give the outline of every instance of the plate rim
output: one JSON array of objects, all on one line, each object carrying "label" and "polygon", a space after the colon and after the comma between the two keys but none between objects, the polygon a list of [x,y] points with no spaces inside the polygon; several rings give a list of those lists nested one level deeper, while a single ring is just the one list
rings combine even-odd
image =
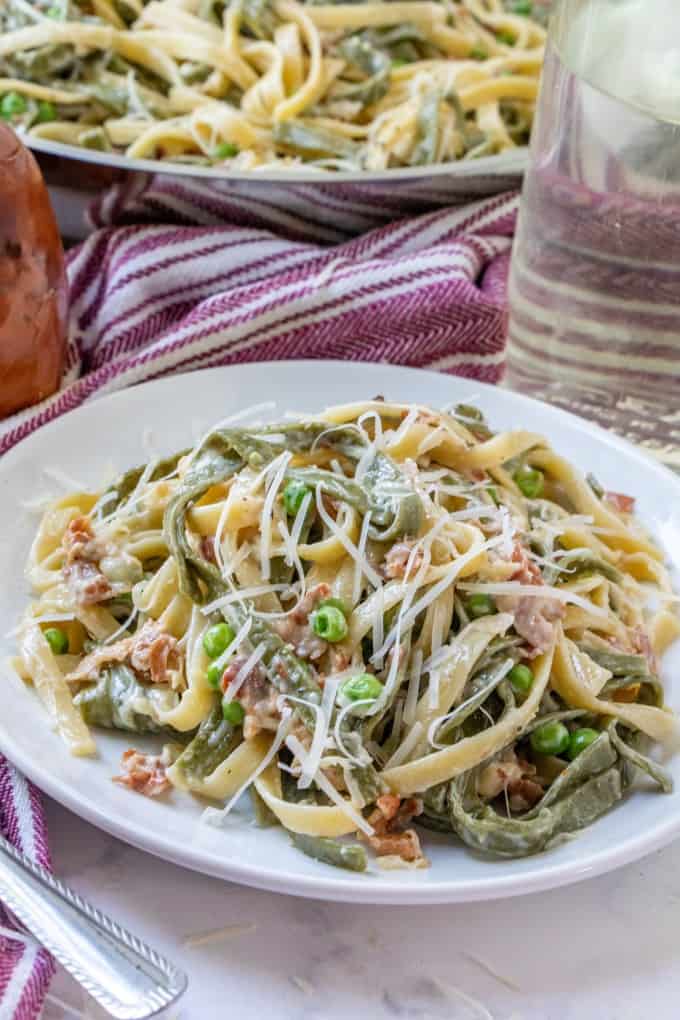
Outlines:
[{"label": "plate rim", "polygon": [[262,186],[281,185],[317,184],[327,187],[335,185],[390,185],[400,182],[427,180],[433,182],[450,177],[463,181],[497,177],[520,178],[528,167],[529,146],[521,146],[507,154],[501,153],[469,161],[461,160],[435,164],[423,167],[397,167],[385,170],[339,171],[285,170],[261,172],[256,170],[223,172],[214,167],[205,167],[188,164],[164,164],[160,161],[147,159],[131,159],[123,155],[83,149],[79,147],[29,135],[21,135],[21,140],[32,152],[110,168],[131,173],[137,172],[170,177],[195,178],[202,181],[249,182],[255,185],[260,182]]},{"label": "plate rim", "polygon": [[[202,874],[277,893],[337,901],[403,905],[421,905],[496,900],[558,888],[609,872],[640,859],[669,844],[680,832],[680,812],[620,844],[593,852],[584,862],[568,861],[550,866],[548,853],[535,856],[534,860],[547,863],[532,873],[460,881],[433,878],[431,883],[418,885],[402,884],[379,872],[380,882],[373,882],[369,891],[363,888],[362,876],[308,875],[266,867],[245,865],[230,857],[212,858],[209,852],[195,845],[178,846],[133,822],[109,818],[93,801],[79,802],[78,791],[35,764],[11,734],[0,727],[0,751],[42,791],[70,811],[113,836],[143,851]],[[56,419],[19,442],[0,459],[0,485],[8,465],[12,467],[44,433],[58,431],[63,422],[95,414],[99,403],[115,404],[126,399],[134,389],[143,392],[181,385],[188,377],[281,369],[282,364],[301,370],[321,371],[322,366],[341,366],[345,371],[351,363],[337,359],[292,359],[288,361],[266,361],[194,370],[149,381],[97,396]],[[505,388],[501,391],[523,406],[548,409],[558,426],[561,419],[584,434],[595,434],[611,446],[646,466],[680,491],[680,478],[630,442],[575,414]],[[454,386],[464,386],[487,394],[500,391],[498,386],[463,377],[411,367],[365,363],[373,370],[390,368],[406,375],[417,374],[442,381],[443,376],[452,380]],[[498,862],[488,861],[490,869]]]}]

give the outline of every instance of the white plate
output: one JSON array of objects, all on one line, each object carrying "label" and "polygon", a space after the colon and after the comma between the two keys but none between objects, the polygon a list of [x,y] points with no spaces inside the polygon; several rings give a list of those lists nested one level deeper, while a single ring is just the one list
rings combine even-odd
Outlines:
[{"label": "white plate", "polygon": [[[144,431],[150,429],[158,452],[168,453],[192,441],[196,431],[246,406],[275,399],[279,414],[291,409],[312,412],[330,404],[383,394],[391,399],[441,405],[458,400],[478,402],[495,427],[523,427],[546,434],[558,450],[586,470],[594,471],[605,486],[637,495],[640,514],[663,544],[676,569],[680,567],[680,480],[624,442],[575,417],[510,392],[458,378],[389,366],[310,361],[259,364],[216,369],[157,381],[99,399],[47,426],[0,460],[0,533],[5,537],[0,552],[0,633],[12,629],[28,596],[22,570],[37,519],[20,506],[22,501],[59,488],[42,471],[56,467],[82,484],[99,487],[113,468],[119,471],[148,458],[142,443]],[[197,823],[203,806],[175,790],[165,802],[147,800],[112,783],[121,752],[131,743],[125,736],[97,733],[98,759],[73,759],[51,728],[34,695],[4,666],[6,687],[0,726],[0,745],[4,753],[47,793],[84,818],[128,842],[174,862],[214,876],[280,892],[348,901],[410,904],[491,899],[558,886],[610,870],[667,844],[680,830],[680,755],[671,764],[678,792],[668,795],[637,791],[579,837],[548,853],[518,861],[489,860],[477,857],[454,841],[425,832],[424,841],[432,868],[410,873],[372,871],[354,876],[310,860],[290,846],[282,829],[256,829],[250,821],[247,800],[222,831]],[[672,707],[680,707],[680,648],[666,656],[663,671]],[[12,638],[2,638],[2,661],[12,650]]]}]

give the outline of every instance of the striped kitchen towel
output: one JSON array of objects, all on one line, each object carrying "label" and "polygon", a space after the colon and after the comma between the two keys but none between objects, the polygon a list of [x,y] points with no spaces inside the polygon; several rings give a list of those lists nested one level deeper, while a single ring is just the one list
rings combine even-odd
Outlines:
[{"label": "striped kitchen towel", "polygon": [[[491,382],[500,380],[504,364],[506,279],[517,201],[513,192],[465,206],[398,220],[337,244],[312,242],[305,217],[271,210],[269,225],[265,204],[257,212],[257,226],[231,222],[213,226],[157,225],[102,226],[69,256],[70,311],[68,359],[62,387],[55,396],[0,423],[0,454],[40,426],[98,395],[173,373],[242,362],[304,358],[340,358],[355,361],[376,361],[439,370]],[[205,222],[205,202],[187,183],[181,197],[181,220]],[[111,211],[125,219],[123,199]],[[99,205],[99,223],[107,210]]]},{"label": "striped kitchen towel", "polygon": [[[315,232],[303,213],[248,206],[238,216],[233,202],[220,210],[230,221],[218,223],[220,209],[210,208],[208,226],[204,196],[187,187],[171,196],[142,196],[106,195],[92,212],[100,226],[68,258],[70,301],[68,359],[61,389],[53,397],[0,423],[0,454],[60,415],[99,395],[169,374],[220,365],[280,359],[327,358],[394,363],[444,371],[495,383],[503,373],[506,277],[517,203],[516,193],[399,220],[333,244],[335,230],[351,232],[349,223],[333,226],[333,208],[327,208],[328,230]],[[37,1020],[53,969],[52,959],[29,938],[11,934],[12,919],[0,913],[0,1017],[4,1020]],[[0,831],[25,853],[49,867],[42,809],[37,791],[0,756]],[[171,223],[114,225],[143,213],[142,200]]]},{"label": "striped kitchen towel", "polygon": [[[12,920],[0,904],[0,1019],[5,1020],[32,1020],[39,1016],[47,989],[55,968],[51,956],[32,939],[15,930]],[[44,867],[50,868],[50,858],[43,809],[38,791],[0,755],[0,832],[15,846],[30,858]]]}]

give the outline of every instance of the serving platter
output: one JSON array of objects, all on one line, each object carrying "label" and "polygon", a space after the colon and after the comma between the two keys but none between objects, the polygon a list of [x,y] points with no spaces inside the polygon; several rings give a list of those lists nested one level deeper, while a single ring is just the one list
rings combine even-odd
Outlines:
[{"label": "serving platter", "polygon": [[[452,839],[425,832],[423,841],[432,867],[412,872],[384,872],[374,865],[365,875],[349,874],[308,859],[290,846],[283,830],[255,828],[245,797],[220,830],[200,822],[204,804],[176,790],[160,801],[149,800],[111,783],[122,751],[130,745],[126,736],[97,732],[98,758],[72,758],[50,725],[33,692],[18,680],[7,660],[14,650],[12,631],[29,595],[22,571],[37,519],[26,506],[44,496],[56,497],[77,486],[99,488],[115,473],[149,458],[148,444],[160,455],[185,446],[216,421],[245,408],[272,400],[277,407],[259,415],[273,420],[289,411],[315,412],[327,404],[370,398],[379,392],[390,399],[442,406],[457,401],[477,403],[496,428],[522,427],[545,434],[558,451],[586,471],[594,471],[605,487],[636,495],[641,518],[663,546],[677,585],[680,580],[680,480],[624,441],[583,420],[512,392],[445,375],[385,365],[355,365],[344,362],[307,361],[267,363],[212,369],[164,379],[104,396],[61,418],[24,441],[0,461],[0,572],[4,581],[0,593],[0,652],[5,693],[0,728],[0,749],[45,792],[82,817],[135,846],[202,873],[277,892],[345,901],[404,904],[457,902],[498,898],[555,887],[606,872],[663,846],[680,833],[680,755],[669,761],[677,791],[667,796],[636,789],[616,809],[574,839],[541,855],[521,860],[491,860],[478,857]],[[662,673],[670,706],[680,710],[680,646],[665,656]]]}]

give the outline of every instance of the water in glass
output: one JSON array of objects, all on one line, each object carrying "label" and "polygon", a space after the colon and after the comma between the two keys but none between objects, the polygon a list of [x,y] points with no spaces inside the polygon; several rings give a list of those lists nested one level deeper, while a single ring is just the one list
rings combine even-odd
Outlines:
[{"label": "water in glass", "polygon": [[580,412],[629,436],[680,469],[680,45],[678,0],[562,0],[553,16],[511,268],[508,384]]}]

